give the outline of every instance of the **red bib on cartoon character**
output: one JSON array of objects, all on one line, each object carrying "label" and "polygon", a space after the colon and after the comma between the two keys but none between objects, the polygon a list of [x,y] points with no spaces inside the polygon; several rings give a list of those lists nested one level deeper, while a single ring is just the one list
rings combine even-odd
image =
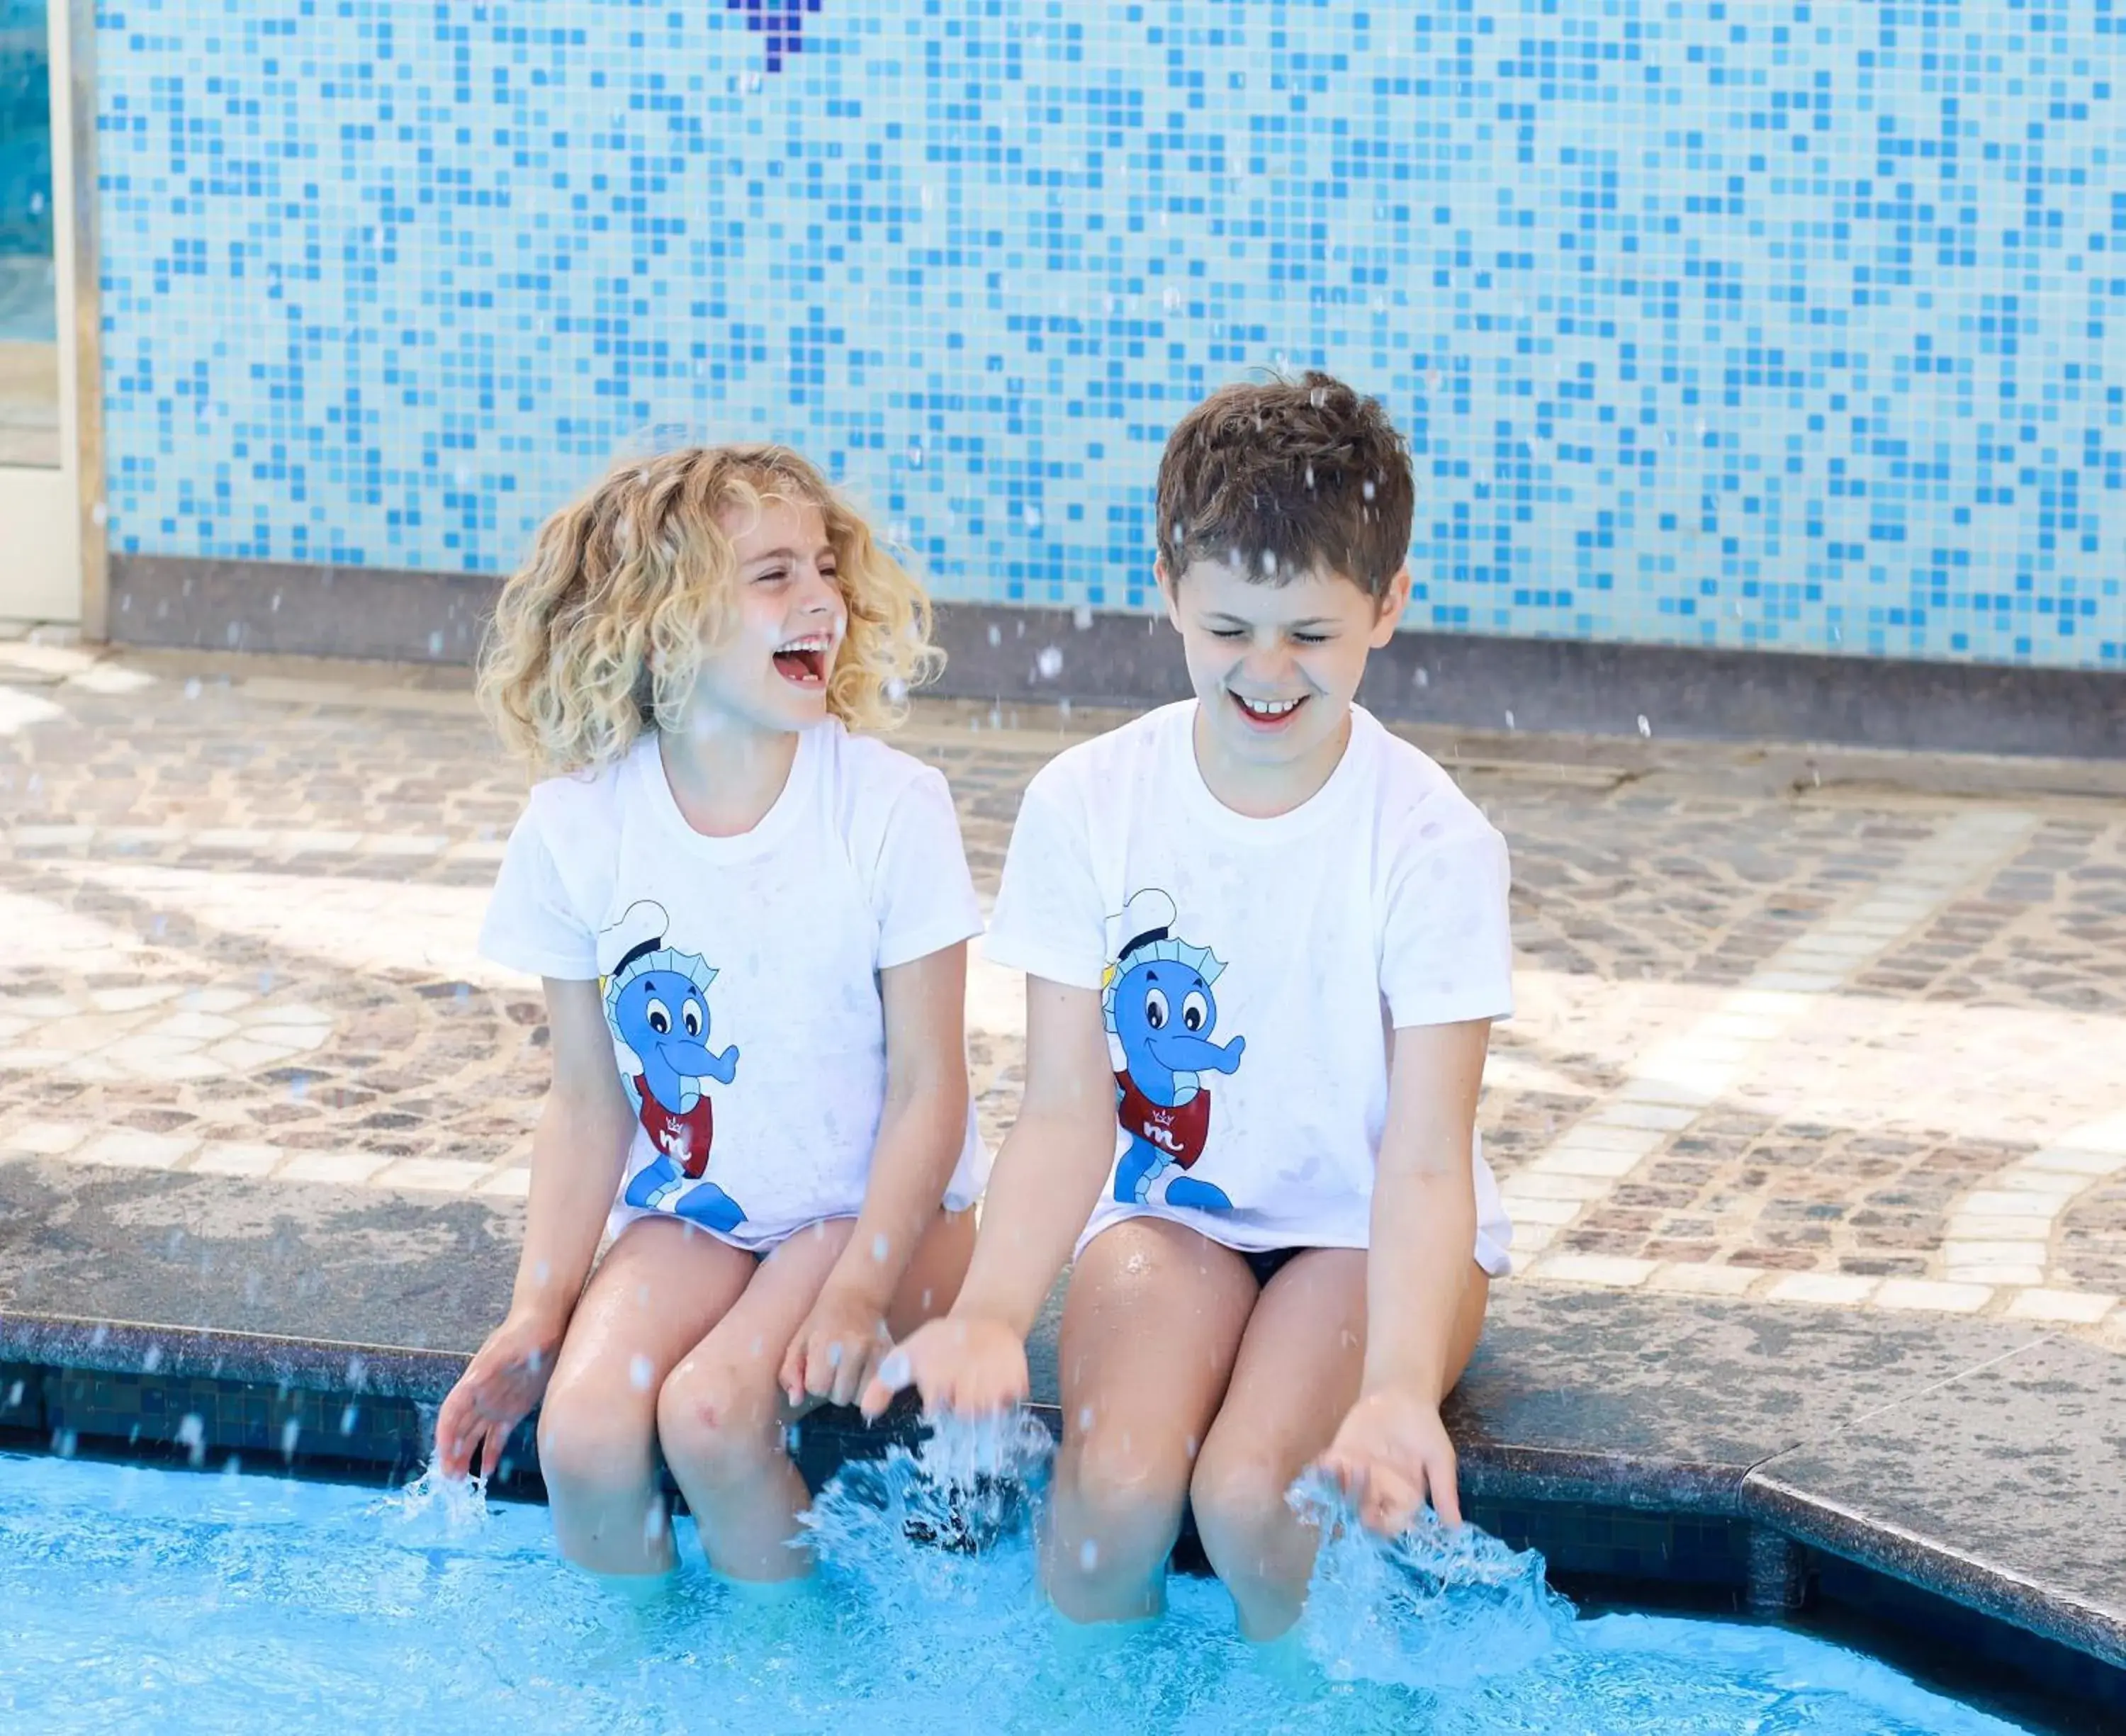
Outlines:
[{"label": "red bib on cartoon character", "polygon": [[1186,1104],[1172,1106],[1159,1105],[1149,1099],[1125,1071],[1115,1074],[1121,1095],[1117,1115],[1124,1131],[1141,1138],[1186,1171],[1201,1154],[1207,1138],[1210,1104],[1210,1092],[1200,1087]]},{"label": "red bib on cartoon character", "polygon": [[679,1163],[687,1177],[697,1179],[703,1174],[709,1156],[712,1136],[711,1102],[706,1093],[700,1096],[692,1109],[678,1114],[666,1109],[652,1096],[645,1077],[639,1075],[632,1082],[640,1102],[639,1121],[659,1153]]}]

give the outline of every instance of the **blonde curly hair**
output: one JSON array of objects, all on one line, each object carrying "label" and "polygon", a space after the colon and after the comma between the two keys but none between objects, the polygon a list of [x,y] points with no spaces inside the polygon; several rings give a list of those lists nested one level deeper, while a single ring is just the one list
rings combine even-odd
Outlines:
[{"label": "blonde curly hair", "polygon": [[560,774],[608,763],[625,754],[645,728],[678,729],[705,652],[722,639],[731,617],[737,561],[722,519],[772,500],[817,507],[835,555],[848,626],[827,682],[827,708],[852,729],[889,728],[905,716],[907,690],[936,674],[943,656],[930,642],[931,606],[919,583],[876,541],[866,521],[814,466],[791,450],[775,444],[690,447],[618,464],[586,494],[542,524],[528,561],[505,583],[481,654],[480,699],[506,746],[541,773]]}]

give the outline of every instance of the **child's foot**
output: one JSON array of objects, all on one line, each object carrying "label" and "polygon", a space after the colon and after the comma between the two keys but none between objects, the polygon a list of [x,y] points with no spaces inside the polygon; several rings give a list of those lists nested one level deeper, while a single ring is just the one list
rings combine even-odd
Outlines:
[{"label": "child's foot", "polygon": [[1167,1203],[1177,1206],[1216,1211],[1229,1211],[1232,1209],[1231,1199],[1223,1191],[1215,1186],[1184,1175],[1174,1177],[1168,1185],[1165,1196]]},{"label": "child's foot", "polygon": [[717,1185],[706,1181],[697,1183],[672,1210],[677,1216],[727,1234],[744,1221],[744,1213],[738,1205]]}]

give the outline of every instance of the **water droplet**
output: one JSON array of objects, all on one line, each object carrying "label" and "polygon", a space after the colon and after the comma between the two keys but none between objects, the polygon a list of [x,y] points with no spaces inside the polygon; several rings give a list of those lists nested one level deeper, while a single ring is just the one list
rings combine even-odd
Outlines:
[{"label": "water droplet", "polygon": [[1260,565],[1264,574],[1273,576],[1277,573],[1278,566],[1278,557],[1273,550],[1264,550],[1260,555]]},{"label": "water droplet", "polygon": [[652,1384],[654,1374],[654,1366],[647,1355],[638,1352],[631,1360],[629,1370],[631,1384],[637,1391],[647,1391]]},{"label": "water droplet", "polygon": [[1051,646],[1043,649],[1038,654],[1036,662],[1037,672],[1042,680],[1054,680],[1061,674],[1063,666],[1063,656],[1059,648]]},{"label": "water droplet", "polygon": [[1082,632],[1089,630],[1092,626],[1093,612],[1089,606],[1081,603],[1074,608],[1072,615],[1072,622],[1075,630]]},{"label": "water droplet", "polygon": [[1095,1570],[1099,1557],[1098,1547],[1096,1540],[1087,1539],[1083,1543],[1079,1552],[1080,1563],[1083,1570],[1089,1573]]},{"label": "water droplet", "polygon": [[1646,715],[1641,714],[1636,718],[1638,732],[1642,738],[1650,738],[1652,732],[1649,720]]},{"label": "water droplet", "polygon": [[887,1260],[890,1251],[890,1238],[882,1232],[874,1236],[872,1245],[872,1256],[876,1262],[882,1264]]},{"label": "water droplet", "polygon": [[993,648],[1000,646],[1002,636],[1000,628],[993,622],[987,630],[987,638],[989,644]]},{"label": "water droplet", "polygon": [[1080,1408],[1078,1418],[1079,1426],[1081,1432],[1089,1432],[1094,1426],[1094,1412],[1092,1407],[1089,1404]]},{"label": "water droplet", "polygon": [[1509,732],[1516,728],[1514,713],[1509,709],[1505,711],[1505,726]]},{"label": "water droplet", "polygon": [[291,1417],[284,1422],[281,1433],[281,1448],[284,1461],[291,1462],[295,1455],[300,1433],[300,1423],[296,1418]]}]

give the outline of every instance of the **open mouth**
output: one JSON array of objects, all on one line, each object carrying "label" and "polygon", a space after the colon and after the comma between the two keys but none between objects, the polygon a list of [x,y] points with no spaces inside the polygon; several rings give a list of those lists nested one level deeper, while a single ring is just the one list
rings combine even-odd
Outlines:
[{"label": "open mouth", "polygon": [[1250,729],[1264,733],[1273,733],[1290,727],[1306,701],[1306,697],[1286,700],[1255,700],[1227,691],[1238,712]]},{"label": "open mouth", "polygon": [[777,648],[772,658],[779,673],[794,686],[807,688],[822,688],[825,682],[832,640],[825,634],[815,634],[793,639]]}]

